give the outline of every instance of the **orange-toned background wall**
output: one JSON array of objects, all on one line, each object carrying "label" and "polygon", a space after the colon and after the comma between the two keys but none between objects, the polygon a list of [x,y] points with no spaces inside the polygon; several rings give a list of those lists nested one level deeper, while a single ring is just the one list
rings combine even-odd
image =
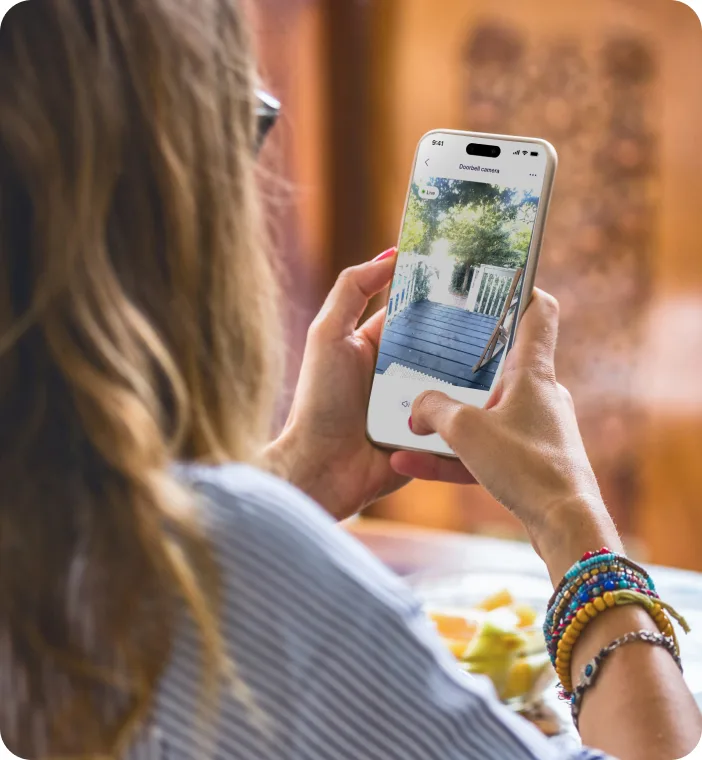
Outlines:
[{"label": "orange-toned background wall", "polygon": [[[373,0],[262,0],[256,4],[258,39],[267,79],[285,102],[286,119],[266,157],[295,185],[285,192],[283,208],[274,208],[294,318],[290,322],[291,374],[293,378],[305,327],[334,273],[344,265],[367,258],[395,241],[414,147],[422,133],[439,126],[536,134],[551,139],[563,156],[539,282],[557,295],[564,305],[564,327],[558,367],[564,381],[572,387],[583,421],[583,431],[607,499],[624,529],[652,560],[702,569],[702,288],[702,29],[691,10],[672,0],[594,0],[586,4],[543,0]],[[416,483],[373,509],[374,514],[457,529],[514,534],[520,529],[482,490]]]}]

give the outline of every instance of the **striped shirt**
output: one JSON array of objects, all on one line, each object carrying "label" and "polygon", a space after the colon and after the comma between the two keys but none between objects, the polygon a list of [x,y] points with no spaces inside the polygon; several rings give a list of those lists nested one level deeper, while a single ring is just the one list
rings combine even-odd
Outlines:
[{"label": "striped shirt", "polygon": [[180,472],[202,498],[203,509],[222,569],[225,596],[223,623],[230,654],[236,668],[235,686],[225,692],[214,726],[206,731],[199,716],[199,649],[194,631],[186,628],[176,639],[172,659],[160,685],[148,738],[132,749],[132,759],[182,760],[206,757],[239,760],[596,760],[602,753],[555,745],[527,722],[500,704],[488,680],[464,675],[440,640],[408,586],[381,564],[360,544],[339,527],[322,509],[289,485],[250,467],[233,465],[221,468],[185,467]]}]

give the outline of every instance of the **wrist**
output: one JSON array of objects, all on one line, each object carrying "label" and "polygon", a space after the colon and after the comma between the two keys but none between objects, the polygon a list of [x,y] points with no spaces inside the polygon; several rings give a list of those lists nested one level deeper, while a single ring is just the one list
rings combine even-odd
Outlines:
[{"label": "wrist", "polygon": [[540,555],[546,564],[554,585],[558,583],[570,567],[580,559],[585,552],[597,550],[605,546],[617,553],[623,553],[624,549],[616,527],[600,495],[580,494],[550,504],[544,511],[545,519],[534,536],[534,542]]},{"label": "wrist", "polygon": [[[292,428],[287,428],[282,434],[265,449],[263,457],[263,466],[268,472],[289,483],[323,507],[327,512],[337,519],[342,519],[346,514],[339,515],[338,502],[327,480],[325,467],[320,467],[318,461],[308,455],[295,432]],[[336,511],[332,505],[337,506]]]},{"label": "wrist", "polygon": [[268,445],[264,451],[263,458],[263,466],[267,471],[310,495],[311,485],[315,479],[306,461],[303,450],[295,442],[295,435],[287,428],[281,435]]}]

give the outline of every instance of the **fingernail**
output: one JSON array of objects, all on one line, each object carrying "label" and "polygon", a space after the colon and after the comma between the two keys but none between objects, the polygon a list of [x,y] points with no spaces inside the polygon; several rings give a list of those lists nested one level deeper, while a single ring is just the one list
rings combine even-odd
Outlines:
[{"label": "fingernail", "polygon": [[391,257],[391,256],[395,255],[397,248],[393,247],[378,255],[378,256],[373,259],[373,262],[376,263],[384,260]]},{"label": "fingernail", "polygon": [[408,421],[409,430],[410,429],[413,433],[413,423],[411,415]]}]

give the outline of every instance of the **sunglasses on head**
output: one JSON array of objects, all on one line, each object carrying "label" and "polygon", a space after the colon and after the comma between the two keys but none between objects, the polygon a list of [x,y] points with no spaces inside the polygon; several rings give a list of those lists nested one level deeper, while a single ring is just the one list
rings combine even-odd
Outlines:
[{"label": "sunglasses on head", "polygon": [[257,100],[256,110],[257,122],[257,134],[255,150],[259,152],[268,134],[274,126],[279,117],[281,109],[281,104],[275,97],[262,90],[258,89],[254,92]]}]

